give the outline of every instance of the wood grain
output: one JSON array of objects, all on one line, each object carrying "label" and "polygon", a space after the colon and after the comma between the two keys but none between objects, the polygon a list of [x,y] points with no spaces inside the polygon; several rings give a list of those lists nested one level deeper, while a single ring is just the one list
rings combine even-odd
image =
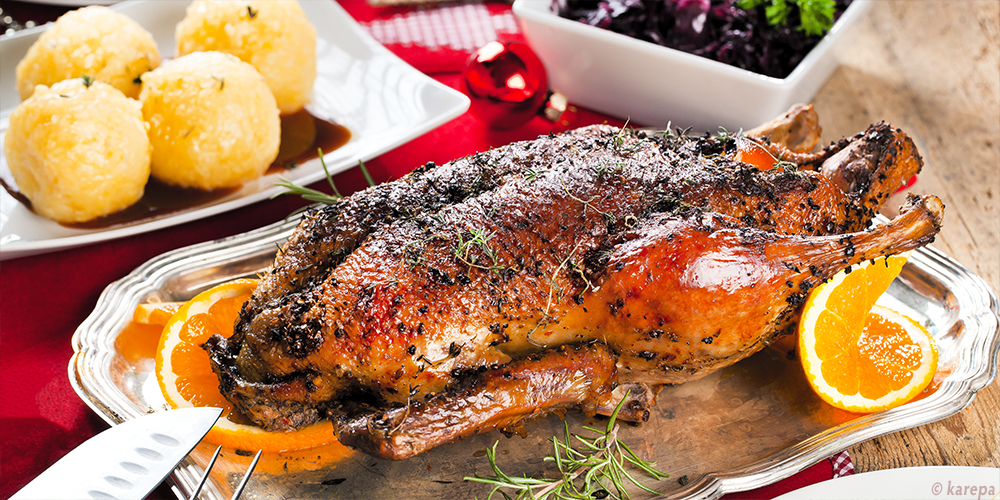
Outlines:
[{"label": "wood grain", "polygon": [[[982,277],[995,292],[1000,291],[1000,0],[870,0],[875,4],[841,55],[842,64],[813,100],[822,122],[826,141],[853,134],[880,119],[906,130],[915,140],[926,164],[913,191],[938,194],[947,205],[945,227],[934,245]],[[1000,382],[994,381],[964,411],[941,421],[867,441],[849,449],[858,472],[909,466],[934,465],[966,465],[1000,467]],[[7,2],[3,9],[14,13],[16,7],[34,14],[17,19],[53,20],[64,8],[33,3]],[[447,478],[447,462],[435,463],[434,477]],[[419,458],[419,467],[431,468],[426,458]],[[374,484],[384,484],[377,469]]]},{"label": "wood grain", "polygon": [[[1000,2],[989,0],[895,0],[875,2],[867,19],[842,55],[842,64],[814,99],[824,130],[823,138],[839,137],[860,130],[873,121],[885,120],[912,135],[926,163],[912,190],[939,195],[946,204],[945,226],[934,245],[982,277],[995,292],[1000,289],[1000,124]],[[858,472],[907,466],[934,465],[965,465],[1000,467],[1000,384],[996,381],[979,393],[971,405],[958,414],[938,422],[874,439],[849,449]]]}]

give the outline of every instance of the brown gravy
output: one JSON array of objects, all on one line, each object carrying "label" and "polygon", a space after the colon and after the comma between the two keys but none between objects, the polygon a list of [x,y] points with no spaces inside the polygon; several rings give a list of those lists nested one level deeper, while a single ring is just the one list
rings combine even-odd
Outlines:
[{"label": "brown gravy", "polygon": [[296,113],[282,116],[281,141],[278,156],[266,173],[270,174],[294,168],[300,164],[319,157],[318,150],[322,150],[324,154],[337,149],[347,143],[351,136],[350,130],[333,122],[318,118],[303,110]]},{"label": "brown gravy", "polygon": [[237,191],[240,187],[232,187],[207,191],[194,188],[183,188],[169,185],[155,179],[150,178],[146,185],[143,197],[136,203],[120,211],[84,222],[74,223],[59,222],[62,226],[83,229],[101,229],[153,218],[176,212],[216,200]]},{"label": "brown gravy", "polygon": [[[267,171],[267,175],[294,168],[307,161],[319,157],[318,150],[328,153],[344,145],[351,137],[350,130],[338,124],[315,116],[304,110],[281,117],[281,141],[277,158]],[[121,211],[81,223],[59,223],[63,226],[82,229],[100,229],[157,218],[214,201],[239,190],[239,186],[208,191],[172,186],[151,178],[145,188],[144,196],[135,204]],[[15,198],[30,209],[32,204],[6,179],[0,178],[0,184]]]}]

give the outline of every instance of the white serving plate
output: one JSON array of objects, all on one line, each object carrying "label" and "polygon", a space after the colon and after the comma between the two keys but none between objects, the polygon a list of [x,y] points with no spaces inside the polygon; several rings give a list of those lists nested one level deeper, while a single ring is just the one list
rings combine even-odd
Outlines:
[{"label": "white serving plate", "polygon": [[871,0],[855,0],[824,38],[803,60],[788,77],[781,79],[765,76],[708,59],[560,17],[552,10],[553,0],[515,0],[513,9],[526,39],[545,65],[552,89],[566,95],[571,102],[642,125],[661,128],[669,124],[701,131],[716,132],[720,126],[730,130],[749,129],[780,115],[795,103],[808,102],[837,67],[839,50],[849,38],[848,33],[864,16],[871,6]]},{"label": "white serving plate", "polygon": [[942,497],[990,499],[997,498],[997,493],[1000,489],[1000,469],[988,467],[954,466],[923,466],[919,467],[906,467],[867,472],[823,481],[782,495],[774,500],[808,500],[849,498],[855,500],[905,500]]},{"label": "white serving plate", "polygon": [[[469,99],[461,93],[432,79],[407,64],[373,39],[334,1],[305,0],[300,3],[317,30],[317,76],[309,109],[312,114],[336,122],[350,130],[351,138],[344,146],[323,156],[332,173],[343,171],[403,144],[462,114],[469,107]],[[274,185],[282,177],[302,186],[324,178],[320,159],[314,159],[291,170],[267,175],[222,198],[184,211],[171,213],[160,218],[107,228],[90,230],[66,227],[33,213],[4,190],[0,189],[0,260],[53,251],[142,233],[210,216],[266,199],[283,190]],[[152,33],[164,58],[175,56],[174,27],[184,17],[187,1],[153,1],[138,0],[119,3],[112,8],[132,18]],[[9,114],[20,102],[16,87],[15,66],[46,26],[40,26],[0,39],[0,142],[7,129]],[[6,159],[0,154],[0,172],[7,172]]]}]

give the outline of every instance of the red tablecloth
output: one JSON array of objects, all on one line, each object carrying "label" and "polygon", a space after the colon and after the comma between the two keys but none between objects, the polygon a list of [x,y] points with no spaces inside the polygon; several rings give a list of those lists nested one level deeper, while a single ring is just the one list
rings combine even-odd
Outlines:
[{"label": "red tablecloth", "polygon": [[[172,249],[247,231],[282,219],[305,202],[293,197],[283,197],[176,227],[76,249],[0,262],[0,389],[0,497],[8,497],[79,443],[108,427],[79,399],[70,386],[66,371],[72,352],[70,341],[73,332],[94,307],[103,289],[147,260]],[[468,113],[366,164],[377,182],[398,178],[427,161],[441,163],[495,146],[569,128],[603,122],[621,125],[623,120],[580,109],[568,124],[554,124],[539,117],[517,131],[493,132]],[[418,43],[386,43],[388,47],[407,61],[447,85],[457,89],[468,50],[451,46],[427,47]],[[726,498],[768,498],[833,476],[833,462],[825,460],[781,483]],[[372,8],[362,0],[345,0],[340,3],[360,22],[369,24],[415,13],[415,8]],[[335,177],[339,189],[346,194],[366,186],[357,168]],[[486,4],[489,15],[499,17],[499,34],[511,24],[508,4]],[[169,497],[169,490],[160,488],[153,497]],[[314,187],[324,189],[326,184],[318,183]]]}]

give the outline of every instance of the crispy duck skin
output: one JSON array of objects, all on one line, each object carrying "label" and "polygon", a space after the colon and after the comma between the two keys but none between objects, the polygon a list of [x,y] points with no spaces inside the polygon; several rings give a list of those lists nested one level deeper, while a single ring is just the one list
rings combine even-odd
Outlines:
[{"label": "crispy duck skin", "polygon": [[[731,159],[736,143],[703,137],[644,140],[641,133],[620,134],[616,128],[596,125],[533,141],[521,142],[462,158],[441,166],[425,165],[401,179],[359,192],[344,201],[309,213],[285,247],[272,268],[262,276],[261,292],[254,297],[254,308],[270,307],[331,271],[376,228],[399,219],[433,212],[495,188],[514,177],[529,177],[552,168],[571,166],[607,171],[618,169],[616,175],[630,175],[634,187],[646,191],[646,203],[679,201],[715,210],[738,217],[746,217],[748,223],[782,232],[821,234],[857,230],[858,212],[874,213],[880,203],[856,199],[866,193],[888,196],[893,189],[861,183],[830,185],[829,179],[815,178],[803,172],[798,179],[763,176]],[[819,154],[796,154],[781,140],[794,140],[808,132],[784,133],[788,121],[796,122],[796,130],[815,130],[819,125],[802,110],[755,130],[756,137],[771,138],[769,149],[780,159],[800,161],[814,171],[827,159],[844,149],[852,149],[854,157],[844,160],[860,164],[860,171],[871,184],[881,179],[885,185],[897,186],[920,170],[922,163],[910,138],[884,124],[874,125],[865,133],[832,145]],[[767,214],[798,205],[800,214],[784,214],[791,223],[774,220]],[[837,179],[838,164],[832,163],[824,169],[824,176]],[[611,142],[622,144],[620,148],[608,148]],[[620,163],[631,168],[617,169]]]},{"label": "crispy duck skin", "polygon": [[[618,368],[609,385],[593,394],[612,392],[612,402],[591,396],[557,397],[527,414],[570,405],[607,413],[628,386],[639,388],[693,379],[744,358],[793,325],[807,290],[844,267],[876,255],[915,248],[934,236],[940,223],[941,205],[935,198],[918,199],[891,225],[863,233],[883,200],[921,167],[910,140],[886,124],[878,124],[809,158],[811,171],[764,171],[732,161],[733,140],[657,135],[600,126],[515,144],[414,173],[308,214],[242,311],[232,338],[214,337],[207,345],[223,393],[243,413],[269,430],[296,428],[328,415],[342,419],[348,402],[361,397],[385,411],[395,405],[423,405],[417,420],[380,413],[383,422],[404,423],[381,428],[367,415],[343,424],[340,437],[367,443],[366,450],[392,459],[407,456],[421,438],[435,445],[455,438],[418,427],[450,413],[472,419],[470,431],[508,427],[525,415],[514,410],[498,421],[475,420],[473,412],[441,395],[505,387],[492,379],[512,367],[567,376],[546,353],[570,344],[582,349],[610,349]],[[643,397],[627,418],[640,419],[652,397]],[[390,440],[403,435],[416,436],[404,446]],[[834,161],[850,166],[852,174],[843,176]]]},{"label": "crispy duck skin", "polygon": [[[748,225],[790,234],[831,234],[864,229],[885,198],[921,168],[919,156],[901,154],[914,150],[911,139],[884,124],[878,124],[861,134],[809,157],[811,169],[823,166],[823,160],[839,151],[852,151],[852,157],[840,158],[856,172],[850,176],[864,181],[835,185],[830,179],[839,179],[837,164],[824,166],[824,174],[764,172],[731,160],[736,144],[709,138],[646,136],[641,133],[625,133],[608,126],[587,127],[564,134],[514,144],[467,157],[436,167],[425,165],[402,179],[359,192],[342,202],[308,213],[271,268],[261,275],[261,284],[251,300],[250,310],[289,309],[301,310],[311,299],[313,289],[376,229],[402,219],[432,215],[443,208],[477,196],[510,181],[532,179],[552,171],[591,171],[595,177],[614,178],[620,191],[626,191],[638,213],[679,204],[694,205],[742,219]],[[255,318],[258,328],[280,329],[285,318],[275,317],[275,324],[266,326],[267,318]],[[255,378],[252,368],[244,376],[251,380],[263,380],[264,374]],[[249,327],[242,319],[238,330]]]},{"label": "crispy duck skin", "polygon": [[[893,222],[862,233],[824,236],[781,235],[743,227],[738,222],[720,215],[696,212],[685,216],[661,214],[625,236],[625,242],[615,247],[607,263],[610,272],[593,292],[581,292],[582,301],[560,301],[534,324],[518,323],[505,329],[506,343],[477,345],[488,358],[494,351],[544,353],[517,357],[508,365],[460,375],[429,400],[357,418],[339,427],[338,438],[344,444],[386,459],[404,459],[440,444],[486,430],[505,429],[546,411],[574,406],[606,414],[623,395],[611,393],[611,382],[628,385],[678,383],[698,378],[753,354],[793,325],[808,290],[845,267],[880,256],[909,250],[927,244],[939,230],[943,207],[937,198],[913,196]],[[648,403],[631,401],[618,416],[621,420],[644,421],[648,416]],[[471,335],[449,337],[468,346],[479,340]],[[428,382],[420,377],[435,367],[403,376]],[[564,347],[586,341],[571,351]],[[617,361],[616,379],[612,366]]]}]

